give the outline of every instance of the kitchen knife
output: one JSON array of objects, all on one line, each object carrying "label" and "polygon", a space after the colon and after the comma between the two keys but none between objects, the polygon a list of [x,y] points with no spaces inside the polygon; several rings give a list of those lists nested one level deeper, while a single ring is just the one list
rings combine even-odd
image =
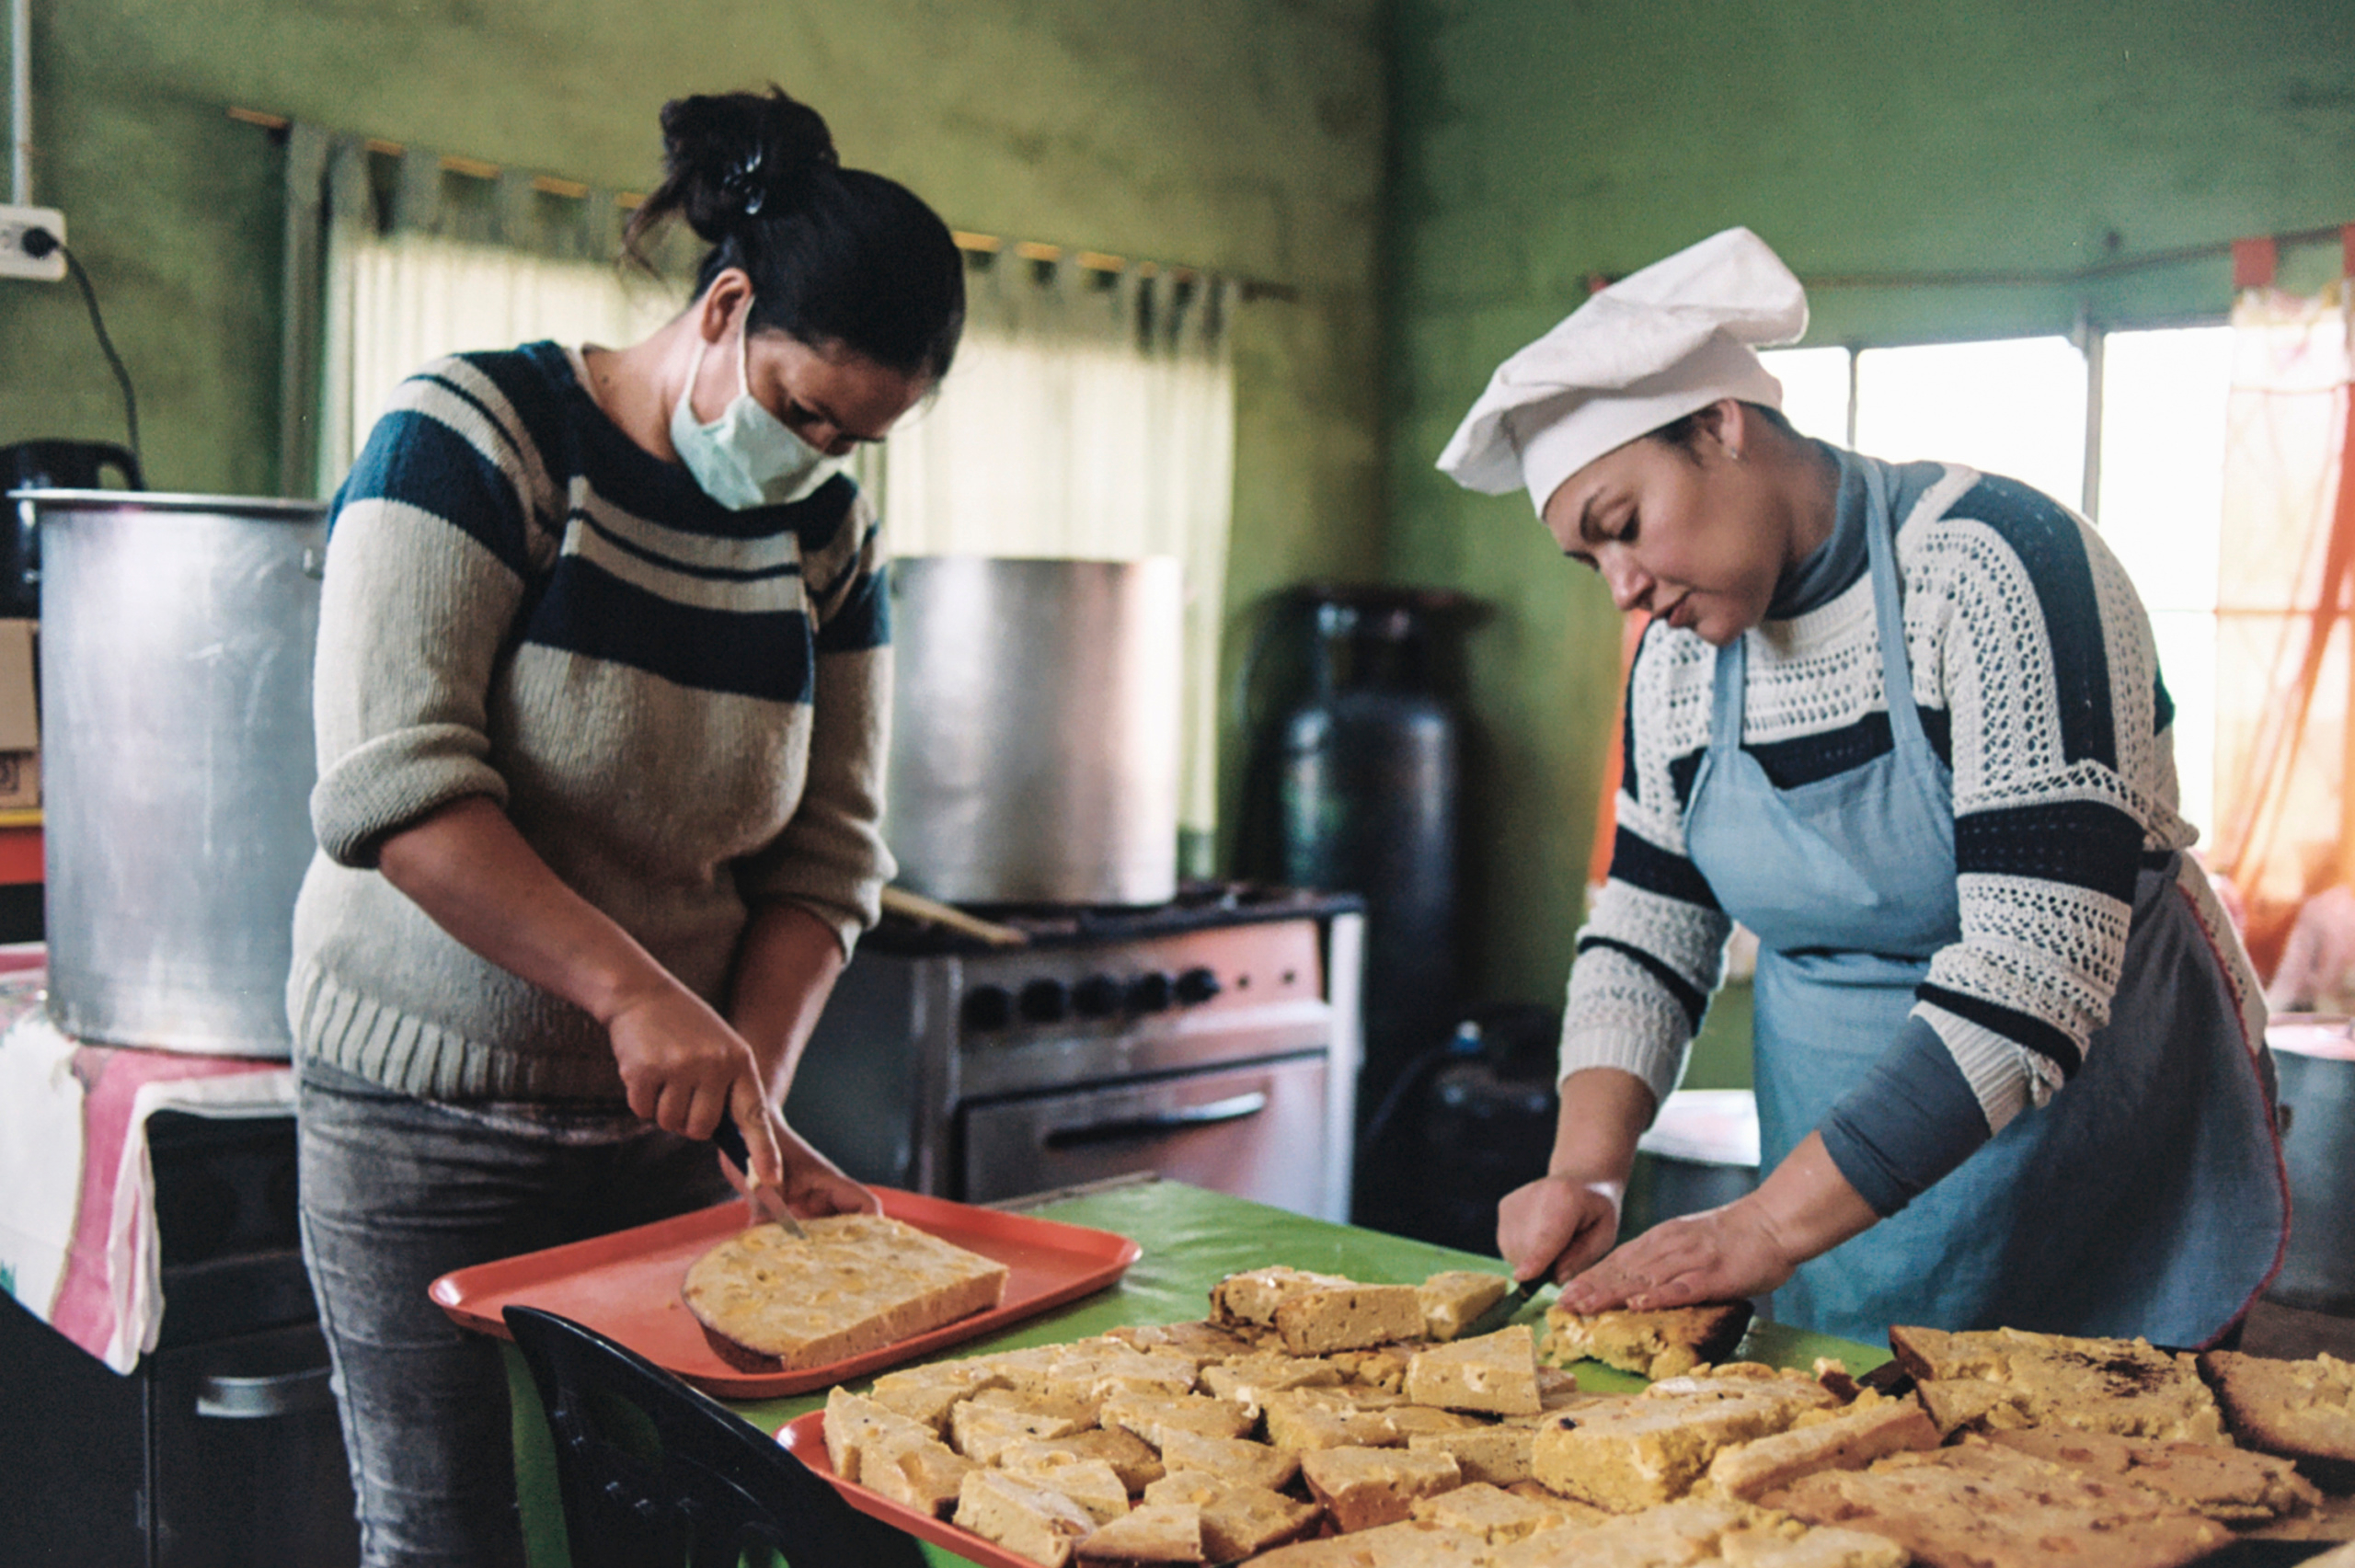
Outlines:
[{"label": "kitchen knife", "polygon": [[1558,1257],[1550,1261],[1540,1273],[1509,1291],[1505,1297],[1484,1311],[1460,1333],[1458,1338],[1467,1338],[1499,1330],[1508,1324],[1544,1286],[1552,1283],[1552,1269]]},{"label": "kitchen knife", "polygon": [[807,1232],[785,1203],[781,1194],[760,1181],[752,1173],[748,1150],[741,1131],[731,1116],[724,1114],[710,1139],[750,1183],[746,1197],[754,1209],[798,1239],[809,1240]]}]

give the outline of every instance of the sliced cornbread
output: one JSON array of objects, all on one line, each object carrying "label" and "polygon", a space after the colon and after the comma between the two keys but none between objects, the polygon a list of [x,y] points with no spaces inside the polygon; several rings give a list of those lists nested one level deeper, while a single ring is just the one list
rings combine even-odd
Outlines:
[{"label": "sliced cornbread", "polygon": [[1498,1414],[1534,1414],[1541,1412],[1534,1335],[1528,1324],[1514,1324],[1494,1333],[1433,1346],[1417,1353],[1410,1361],[1402,1391],[1414,1403]]},{"label": "sliced cornbread", "polygon": [[1490,1424],[1482,1417],[1429,1405],[1402,1403],[1383,1408],[1380,1412],[1403,1440],[1409,1441],[1417,1436],[1484,1428]]},{"label": "sliced cornbread", "polygon": [[1144,1505],[1108,1522],[1078,1544],[1077,1552],[1085,1558],[1128,1562],[1197,1562],[1207,1561],[1199,1507],[1189,1504]]},{"label": "sliced cornbread", "polygon": [[[2009,1329],[1956,1333],[1901,1325],[1890,1329],[1890,1344],[1902,1368],[1913,1376],[1924,1405],[1945,1431],[1981,1421],[1993,1427],[2012,1425],[2001,1413],[2016,1412],[2027,1425],[2182,1441],[2227,1442],[2218,1404],[2200,1378],[2193,1356],[2159,1351],[2146,1341],[2074,1337]],[[1950,1381],[1990,1385],[1978,1390],[1940,1390],[1931,1386]],[[1966,1417],[1961,1412],[1983,1400],[1983,1413]]]},{"label": "sliced cornbread", "polygon": [[1461,1473],[1453,1457],[1442,1452],[1417,1452],[1397,1448],[1338,1448],[1308,1452],[1301,1456],[1301,1474],[1338,1530],[1350,1532],[1407,1519],[1413,1501],[1461,1486]]},{"label": "sliced cornbread", "polygon": [[1742,1301],[1704,1304],[1650,1311],[1614,1310],[1594,1314],[1574,1314],[1557,1306],[1547,1310],[1544,1356],[1559,1366],[1586,1357],[1654,1379],[1676,1376],[1703,1364],[1722,1360],[1737,1347],[1752,1314],[1749,1303]]},{"label": "sliced cornbread", "polygon": [[1531,1455],[1536,1432],[1528,1426],[1498,1425],[1476,1427],[1453,1432],[1410,1436],[1406,1444],[1411,1451],[1445,1452],[1454,1457],[1467,1482],[1486,1482],[1500,1487],[1534,1479]]},{"label": "sliced cornbread", "polygon": [[1582,1568],[1674,1568],[1715,1561],[1718,1540],[1756,1516],[1757,1511],[1731,1500],[1692,1500],[1667,1505],[1595,1523],[1581,1521],[1545,1530],[1498,1549],[1488,1559],[1493,1568],[1557,1568],[1565,1563]]},{"label": "sliced cornbread", "polygon": [[1253,1568],[1473,1568],[1487,1562],[1485,1543],[1477,1536],[1426,1522],[1410,1520],[1354,1533],[1288,1546],[1255,1560]]},{"label": "sliced cornbread", "polygon": [[1137,1349],[1181,1354],[1196,1360],[1198,1366],[1247,1353],[1254,1347],[1226,1329],[1203,1320],[1162,1324],[1124,1326],[1109,1329],[1103,1337],[1129,1345]]},{"label": "sliced cornbread", "polygon": [[1423,1312],[1425,1335],[1435,1341],[1449,1341],[1457,1337],[1484,1312],[1502,1299],[1512,1283],[1507,1276],[1473,1271],[1446,1271],[1430,1276],[1416,1290]]},{"label": "sliced cornbread", "polygon": [[1095,1526],[1099,1526],[1130,1511],[1130,1491],[1106,1461],[1063,1454],[1048,1454],[1023,1464],[1005,1464],[1002,1455],[999,1468],[1011,1476],[1060,1494],[1087,1514]]},{"label": "sliced cornbread", "polygon": [[1319,1508],[1269,1489],[1192,1471],[1174,1471],[1145,1488],[1143,1502],[1191,1504],[1200,1508],[1204,1548],[1211,1561],[1224,1562],[1238,1561],[1300,1536],[1319,1517]]},{"label": "sliced cornbread", "polygon": [[862,1455],[858,1483],[903,1506],[936,1517],[945,1516],[959,1503],[964,1476],[977,1467],[936,1439],[881,1443]]},{"label": "sliced cornbread", "polygon": [[954,1523],[1046,1568],[1061,1568],[1070,1561],[1076,1544],[1095,1531],[1095,1522],[1074,1504],[1059,1494],[993,1469],[978,1468],[965,1475],[953,1518]]},{"label": "sliced cornbread", "polygon": [[1706,1473],[1710,1483],[1727,1495],[1752,1500],[1822,1469],[1860,1470],[1890,1453],[1936,1448],[1939,1441],[1939,1431],[1913,1401],[1876,1398],[1838,1413],[1812,1413],[1822,1419],[1801,1416],[1790,1429],[1726,1448],[1714,1456]]},{"label": "sliced cornbread", "polygon": [[1348,1400],[1318,1397],[1328,1391],[1300,1390],[1267,1395],[1261,1409],[1269,1442],[1276,1448],[1298,1452],[1349,1446],[1373,1447],[1401,1446],[1407,1440],[1383,1411],[1368,1409]]},{"label": "sliced cornbread", "polygon": [[2049,1428],[1992,1433],[1987,1440],[2086,1474],[2134,1484],[2212,1518],[2234,1522],[2269,1520],[2311,1508],[2321,1501],[2320,1491],[2298,1473],[2292,1460],[2226,1445],[2176,1442]]},{"label": "sliced cornbread", "polygon": [[1171,1471],[1189,1471],[1275,1491],[1287,1485],[1299,1472],[1297,1453],[1249,1440],[1212,1436],[1174,1427],[1164,1427],[1161,1461]]},{"label": "sliced cornbread", "polygon": [[931,1426],[896,1413],[869,1399],[849,1393],[838,1386],[829,1392],[823,1424],[824,1438],[831,1465],[835,1474],[850,1482],[860,1482],[862,1459],[868,1450],[883,1443],[903,1444],[936,1438],[937,1434]]},{"label": "sliced cornbread", "polygon": [[980,1361],[959,1361],[929,1365],[884,1374],[876,1379],[869,1395],[876,1402],[932,1426],[936,1432],[946,1432],[949,1410],[959,1402],[985,1389],[1005,1386],[1004,1375],[994,1367]]},{"label": "sliced cornbread", "polygon": [[741,1370],[794,1370],[840,1362],[998,1305],[1009,1273],[1005,1265],[882,1215],[855,1214],[822,1217],[805,1221],[806,1239],[793,1237],[774,1223],[752,1227],[706,1253],[687,1271],[681,1295],[717,1353]]},{"label": "sliced cornbread", "polygon": [[1149,1394],[1118,1395],[1104,1402],[1101,1415],[1103,1425],[1129,1430],[1158,1448],[1165,1427],[1174,1427],[1224,1437],[1240,1437],[1251,1430],[1254,1423],[1250,1413],[1234,1402],[1199,1394]]},{"label": "sliced cornbread", "polygon": [[1860,1529],[1891,1539],[1932,1568],[2047,1568],[2055,1562],[2074,1562],[2108,1568],[2175,1568],[2216,1549],[2231,1538],[2223,1526],[2132,1486],[2098,1480],[1969,1436],[1953,1447],[1891,1456],[1861,1471],[1820,1471],[1764,1498],[1766,1503],[1814,1524]]},{"label": "sliced cornbread", "polygon": [[1165,1463],[1153,1446],[1130,1431],[1117,1428],[1079,1431],[1060,1436],[1015,1442],[996,1450],[995,1462],[1004,1468],[1019,1469],[1051,1454],[1066,1454],[1077,1459],[1099,1459],[1109,1464],[1132,1494],[1165,1474]]},{"label": "sliced cornbread", "polygon": [[2215,1393],[2234,1436],[2243,1445],[2294,1460],[2301,1471],[2330,1493],[2355,1492],[2355,1365],[2325,1353],[2310,1360],[2281,1360],[2233,1352],[2207,1352],[2198,1356],[2199,1370]]},{"label": "sliced cornbread", "polygon": [[1733,1391],[1654,1397],[1649,1393],[1583,1404],[1550,1417],[1536,1430],[1532,1455],[1535,1479],[1557,1493],[1617,1513],[1633,1513],[1683,1497],[1722,1448],[1786,1429],[1799,1411],[1792,1402],[1768,1394]]},{"label": "sliced cornbread", "polygon": [[1533,1501],[1486,1482],[1469,1482],[1455,1488],[1414,1501],[1409,1511],[1412,1517],[1476,1536],[1491,1547],[1500,1546],[1544,1530],[1578,1521],[1597,1522],[1607,1516],[1588,1506],[1565,1500]]},{"label": "sliced cornbread", "polygon": [[957,1451],[980,1463],[994,1463],[1001,1451],[1012,1444],[1038,1439],[1060,1437],[1082,1429],[1077,1422],[1067,1416],[1030,1413],[991,1406],[969,1401],[954,1406],[950,1412],[949,1440]]},{"label": "sliced cornbread", "polygon": [[1209,1394],[1236,1402],[1256,1414],[1266,1394],[1304,1387],[1337,1385],[1343,1380],[1340,1370],[1326,1360],[1261,1352],[1203,1367],[1200,1378],[1200,1388]]}]

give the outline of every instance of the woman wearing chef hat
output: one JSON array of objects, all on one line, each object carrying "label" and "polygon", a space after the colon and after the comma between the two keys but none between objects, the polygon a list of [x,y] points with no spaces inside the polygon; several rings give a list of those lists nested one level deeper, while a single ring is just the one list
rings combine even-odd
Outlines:
[{"label": "woman wearing chef hat", "polygon": [[[2033,1328],[2199,1345],[2230,1330],[2274,1269],[2288,1223],[2257,982],[2188,849],[2197,832],[2177,815],[2167,694],[2134,589],[2088,524],[2019,483],[1936,462],[1893,465],[1799,437],[1779,415],[1780,389],[1752,347],[1798,339],[1807,310],[1800,284],[1756,235],[1732,229],[1617,282],[1500,366],[1439,462],[1460,484],[1493,494],[1522,489],[1566,555],[1602,575],[1620,610],[1651,616],[1630,676],[1612,874],[1578,940],[1561,1045],[1561,1114],[1549,1170],[1500,1206],[1499,1246],[1523,1278],[1553,1269],[1571,1310],[1661,1307],[1775,1292],[1779,1321],[1871,1342],[1894,1323]],[[1759,936],[1753,1059],[1765,1177],[1752,1196],[1664,1223],[1612,1249],[1637,1139],[1675,1082],[1737,920]]]}]

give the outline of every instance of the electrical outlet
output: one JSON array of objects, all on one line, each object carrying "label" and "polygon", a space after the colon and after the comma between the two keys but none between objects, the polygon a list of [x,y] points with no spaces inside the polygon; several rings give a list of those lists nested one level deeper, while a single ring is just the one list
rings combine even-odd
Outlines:
[{"label": "electrical outlet", "polygon": [[[66,234],[63,217],[60,211],[30,207],[0,205],[0,277],[54,281],[66,278],[65,258],[59,246],[65,243]],[[28,254],[25,242],[29,231],[45,231],[56,243],[46,247],[46,254],[37,258]]]}]

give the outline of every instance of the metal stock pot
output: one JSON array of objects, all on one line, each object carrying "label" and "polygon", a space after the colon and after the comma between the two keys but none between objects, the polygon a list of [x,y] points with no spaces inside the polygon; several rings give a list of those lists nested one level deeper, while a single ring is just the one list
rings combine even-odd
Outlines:
[{"label": "metal stock pot", "polygon": [[307,807],[315,773],[311,694],[327,509],[319,503],[105,490],[20,491],[38,514],[42,564],[40,649],[49,1012],[61,1029],[85,1039],[194,1052],[285,1057],[292,1051],[284,1004],[293,901],[314,846]]},{"label": "metal stock pot", "polygon": [[1144,905],[1166,902],[1176,892],[1182,631],[1182,567],[1169,556],[1126,562],[938,555],[902,557],[892,567],[895,698],[885,830],[907,887],[951,903]]},{"label": "metal stock pot", "polygon": [[2281,1145],[2292,1194],[2292,1232],[2282,1267],[2268,1295],[2292,1307],[2341,1314],[2355,1313],[2355,1020],[2303,1014],[2274,1016],[2267,1030],[2280,1081]]}]

